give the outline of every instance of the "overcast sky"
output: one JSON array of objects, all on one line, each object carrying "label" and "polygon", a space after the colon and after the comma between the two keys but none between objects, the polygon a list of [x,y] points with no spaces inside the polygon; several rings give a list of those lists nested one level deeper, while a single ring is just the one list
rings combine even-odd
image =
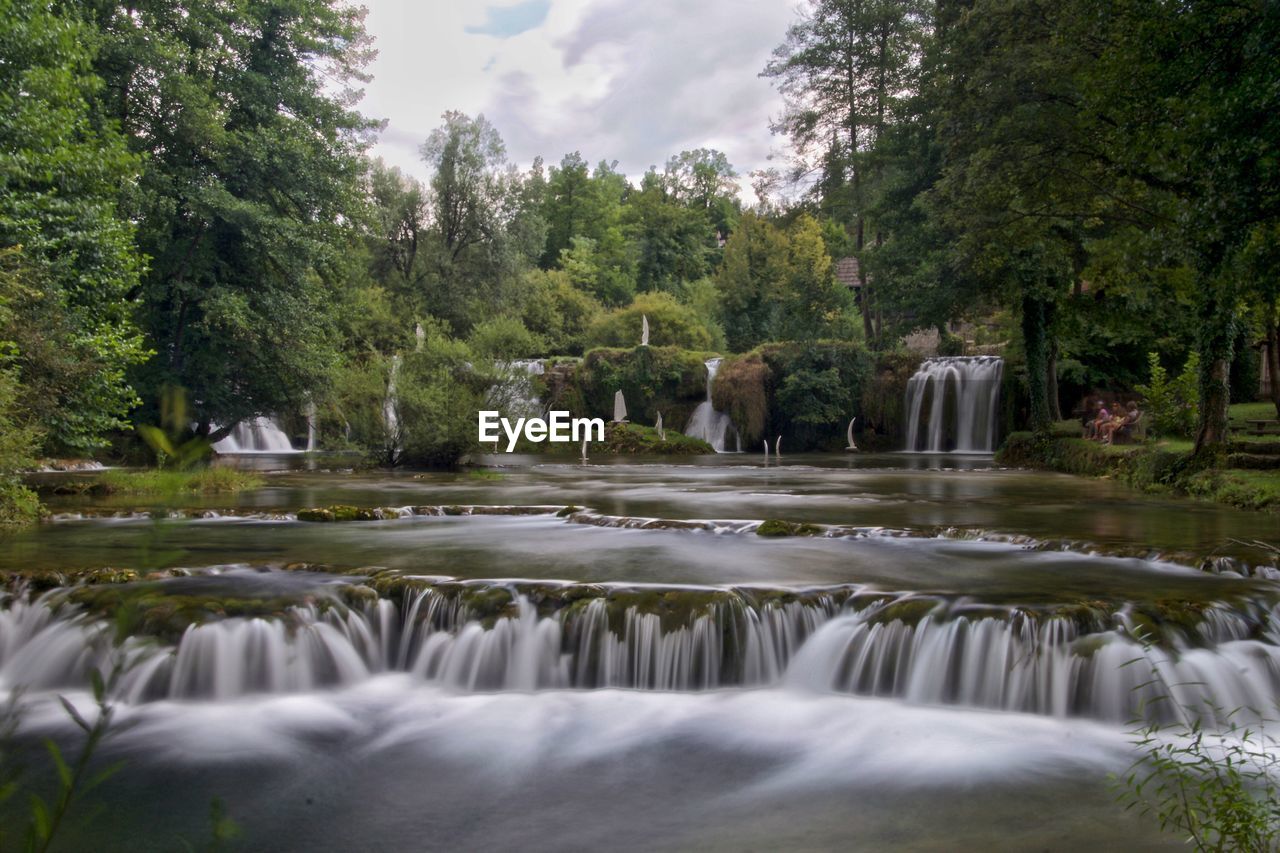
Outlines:
[{"label": "overcast sky", "polygon": [[492,4],[438,0],[364,0],[370,12],[366,23],[379,51],[361,108],[369,116],[389,120],[374,154],[422,179],[428,176],[417,149],[447,109],[485,115],[500,132],[511,160],[525,169],[539,153],[550,165],[577,149],[592,166],[602,159],[617,160],[622,171],[634,178],[682,150],[707,147],[723,150],[741,176],[770,164],[767,158],[783,144],[768,131],[769,119],[779,113],[781,102],[770,82],[758,76],[795,15],[795,0],[519,0]]}]

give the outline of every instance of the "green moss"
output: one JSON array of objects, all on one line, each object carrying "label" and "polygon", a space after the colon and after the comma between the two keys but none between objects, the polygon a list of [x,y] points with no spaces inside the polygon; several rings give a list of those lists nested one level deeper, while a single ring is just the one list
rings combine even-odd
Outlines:
[{"label": "green moss", "polygon": [[605,441],[592,444],[589,452],[600,452],[614,454],[640,454],[695,455],[715,453],[714,449],[704,441],[686,436],[673,430],[667,430],[662,438],[655,428],[629,423],[609,423],[606,428]]},{"label": "green moss", "polygon": [[574,514],[574,513],[579,512],[581,508],[573,505],[569,505],[564,507],[555,513],[557,517],[564,518]]},{"label": "green moss", "polygon": [[811,536],[821,535],[824,531],[821,527],[812,524],[791,522],[775,519],[770,519],[761,523],[756,531],[756,535],[766,537]]},{"label": "green moss", "polygon": [[297,516],[298,521],[325,523],[351,521],[366,521],[397,517],[398,513],[393,508],[389,512],[379,508],[360,508],[348,505],[332,505],[328,507],[303,509],[298,511]]},{"label": "green moss", "polygon": [[911,597],[897,600],[886,605],[874,614],[869,621],[876,624],[885,624],[895,620],[913,626],[940,608],[941,602],[935,599]]}]

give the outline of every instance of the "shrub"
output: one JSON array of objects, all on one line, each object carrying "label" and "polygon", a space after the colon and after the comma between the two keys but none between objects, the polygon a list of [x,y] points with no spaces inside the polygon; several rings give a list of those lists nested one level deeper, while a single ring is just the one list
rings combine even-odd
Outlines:
[{"label": "shrub", "polygon": [[574,414],[609,417],[612,413],[615,392],[622,389],[631,420],[652,423],[659,412],[663,412],[665,424],[679,430],[706,394],[706,353],[692,352],[674,347],[650,346],[631,349],[593,349],[586,354],[577,372],[576,380],[586,410]]},{"label": "shrub", "polygon": [[589,343],[598,347],[631,347],[641,343],[642,317],[647,317],[650,329],[650,344],[654,346],[669,346],[692,350],[708,350],[714,341],[712,333],[694,311],[666,293],[646,293],[639,296],[628,306],[609,312],[593,323],[588,334]]},{"label": "shrub", "polygon": [[484,321],[473,327],[468,342],[473,353],[478,357],[500,360],[508,360],[532,357],[544,349],[544,341],[528,329],[520,319],[509,316],[499,316]]},{"label": "shrub", "polygon": [[1147,385],[1136,385],[1136,391],[1145,398],[1150,433],[1166,437],[1190,437],[1194,431],[1198,420],[1198,384],[1199,355],[1193,352],[1188,358],[1182,371],[1176,379],[1170,380],[1166,370],[1160,363],[1158,354],[1153,352],[1148,354],[1150,379]]}]

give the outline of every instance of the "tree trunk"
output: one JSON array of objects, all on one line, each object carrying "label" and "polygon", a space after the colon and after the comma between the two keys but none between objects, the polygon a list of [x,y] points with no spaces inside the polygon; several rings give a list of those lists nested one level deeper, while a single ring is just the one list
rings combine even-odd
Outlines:
[{"label": "tree trunk", "polygon": [[1050,350],[1048,331],[1053,310],[1053,304],[1029,292],[1023,295],[1022,308],[1022,324],[1030,400],[1030,425],[1032,430],[1039,433],[1048,433],[1053,422],[1049,398],[1049,384]]},{"label": "tree trunk", "polygon": [[1215,280],[1205,276],[1202,280],[1198,310],[1199,327],[1197,336],[1200,359],[1199,394],[1199,424],[1196,435],[1195,452],[1216,450],[1227,442],[1230,395],[1229,386],[1229,370],[1233,355],[1235,332],[1235,314],[1232,301]]},{"label": "tree trunk", "polygon": [[1055,422],[1063,420],[1061,412],[1058,383],[1057,368],[1059,349],[1056,338],[1051,338],[1048,353],[1046,372],[1047,393],[1050,415],[1051,419]]},{"label": "tree trunk", "polygon": [[[1280,416],[1280,325],[1273,319],[1267,321],[1266,357],[1270,397],[1276,409],[1278,419]],[[1275,317],[1274,305],[1271,314]]]}]

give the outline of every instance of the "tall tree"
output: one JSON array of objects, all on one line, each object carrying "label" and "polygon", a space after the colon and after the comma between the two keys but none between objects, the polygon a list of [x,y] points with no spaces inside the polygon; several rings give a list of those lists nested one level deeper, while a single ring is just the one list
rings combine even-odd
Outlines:
[{"label": "tall tree", "polygon": [[374,125],[351,108],[369,53],[361,12],[335,0],[247,0],[229,5],[175,0],[89,0],[84,5],[101,32],[96,68],[107,84],[96,99],[100,116],[121,126],[146,163],[130,208],[138,221],[138,245],[152,260],[141,289],[147,337],[160,356],[141,374],[150,395],[158,397],[161,386],[176,384],[189,390],[200,433],[222,434],[246,416],[297,409],[325,380],[332,357],[328,286],[342,278],[343,250],[357,205],[363,151]]},{"label": "tall tree", "polygon": [[[850,233],[855,254],[860,256],[869,239],[878,242],[878,234],[868,235],[868,186],[881,172],[871,152],[887,126],[898,119],[904,96],[913,90],[927,21],[922,0],[817,0],[790,29],[762,75],[778,80],[778,87],[786,99],[786,109],[773,128],[789,137],[796,155],[794,177],[810,179],[826,213],[841,222]],[[872,289],[865,277],[861,283],[864,326],[868,341],[876,339],[872,309]]]},{"label": "tall tree", "polygon": [[134,229],[119,209],[122,190],[136,175],[140,160],[130,155],[114,123],[94,121],[90,106],[104,91],[101,80],[92,73],[94,34],[76,15],[35,0],[0,0],[0,207],[0,243],[8,286],[0,299],[8,303],[0,335],[17,346],[6,375],[15,381],[17,408],[44,432],[47,450],[85,452],[104,444],[104,433],[122,427],[137,398],[123,374],[146,355],[134,320],[134,297],[143,265],[133,245]]}]

